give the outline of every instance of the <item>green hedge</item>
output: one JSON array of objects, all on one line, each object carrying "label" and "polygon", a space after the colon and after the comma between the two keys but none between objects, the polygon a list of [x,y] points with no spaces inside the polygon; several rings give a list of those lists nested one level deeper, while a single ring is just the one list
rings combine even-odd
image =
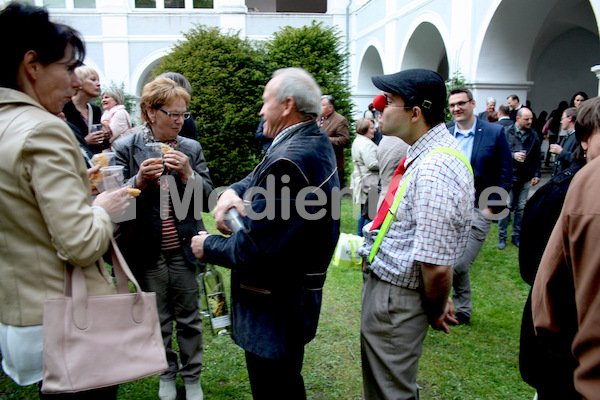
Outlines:
[{"label": "green hedge", "polygon": [[247,175],[259,161],[261,156],[261,147],[254,137],[260,119],[259,114],[264,86],[274,70],[286,67],[301,67],[310,72],[321,86],[324,94],[330,94],[335,97],[337,111],[350,118],[353,106],[350,99],[350,92],[346,77],[345,53],[343,52],[341,35],[336,28],[328,28],[314,22],[310,25],[299,28],[285,27],[275,34],[271,41],[261,44],[240,38],[239,33],[223,33],[217,28],[198,25],[184,35],[186,40],[180,42],[155,70],[154,75],[169,71],[178,72],[186,76],[192,85],[192,99],[189,108],[195,118],[199,136],[214,183],[218,186],[230,184]]}]

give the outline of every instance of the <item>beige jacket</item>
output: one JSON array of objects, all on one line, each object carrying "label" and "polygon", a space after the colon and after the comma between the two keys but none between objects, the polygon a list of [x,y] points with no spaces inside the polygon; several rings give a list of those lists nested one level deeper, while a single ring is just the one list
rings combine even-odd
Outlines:
[{"label": "beige jacket", "polygon": [[600,157],[589,163],[578,172],[570,186],[563,207],[562,212],[549,240],[538,270],[532,291],[532,307],[534,326],[541,341],[555,353],[560,355],[562,349],[569,349],[579,364],[574,373],[574,386],[584,399],[600,399],[600,253],[598,242],[600,235],[600,181],[598,177],[600,170]]},{"label": "beige jacket", "polygon": [[91,195],[86,169],[75,136],[64,122],[50,113],[30,97],[15,90],[0,87],[0,322],[10,325],[21,326],[41,325],[42,321],[42,308],[44,299],[62,296],[63,291],[64,269],[67,262],[75,266],[85,267],[88,294],[101,294],[114,292],[113,285],[103,263],[96,263],[107,249],[113,228],[109,216],[103,209],[90,207]]},{"label": "beige jacket", "polygon": [[353,194],[353,202],[356,204],[365,204],[367,198],[367,194],[363,192],[362,187],[363,178],[369,175],[378,175],[379,167],[377,156],[377,145],[370,139],[363,135],[357,134],[357,135],[353,142],[351,150],[352,158],[354,167],[351,177],[351,186]]}]

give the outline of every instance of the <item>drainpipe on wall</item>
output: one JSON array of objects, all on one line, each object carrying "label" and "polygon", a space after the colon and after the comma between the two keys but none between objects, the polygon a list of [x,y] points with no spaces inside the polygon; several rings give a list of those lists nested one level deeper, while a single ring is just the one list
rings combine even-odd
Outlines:
[{"label": "drainpipe on wall", "polygon": [[350,25],[350,20],[349,22],[350,14],[350,7],[352,3],[352,0],[349,0],[346,9],[346,54],[347,52],[346,61],[348,72],[350,69],[350,50],[349,45]]}]

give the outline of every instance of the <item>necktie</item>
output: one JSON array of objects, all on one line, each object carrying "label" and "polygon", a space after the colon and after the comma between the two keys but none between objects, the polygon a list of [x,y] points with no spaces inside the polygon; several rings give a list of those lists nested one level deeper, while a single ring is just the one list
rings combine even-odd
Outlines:
[{"label": "necktie", "polygon": [[392,204],[400,182],[406,170],[405,163],[407,157],[404,157],[395,171],[384,199],[372,224],[371,231],[380,227],[384,220]]}]

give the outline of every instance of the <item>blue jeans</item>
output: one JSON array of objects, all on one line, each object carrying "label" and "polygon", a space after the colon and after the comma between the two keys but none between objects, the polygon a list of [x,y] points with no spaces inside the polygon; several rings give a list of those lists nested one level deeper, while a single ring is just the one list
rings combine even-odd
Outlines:
[{"label": "blue jeans", "polygon": [[366,205],[368,204],[361,204],[361,214],[359,220],[358,218],[357,230],[357,234],[358,236],[363,237],[363,235],[362,230],[364,226],[373,221],[367,217],[363,216],[366,214],[365,209]]},{"label": "blue jeans", "polygon": [[[509,208],[514,215],[513,220],[513,226],[512,239],[518,239],[520,235],[521,226],[524,208],[528,198],[530,185],[530,181],[523,182],[513,182],[513,186],[509,194],[510,202]],[[510,214],[506,217],[499,221],[499,240],[504,242],[507,238],[507,230],[510,220]],[[515,201],[515,192],[517,194],[517,198]]]}]

